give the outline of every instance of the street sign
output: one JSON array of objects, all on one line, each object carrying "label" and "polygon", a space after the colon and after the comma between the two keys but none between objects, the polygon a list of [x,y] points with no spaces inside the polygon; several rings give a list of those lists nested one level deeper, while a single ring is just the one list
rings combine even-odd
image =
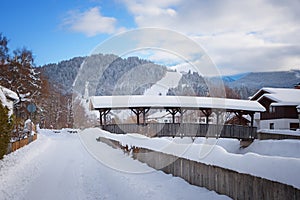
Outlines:
[{"label": "street sign", "polygon": [[35,104],[31,103],[27,106],[27,108],[28,112],[33,113],[36,111],[36,107]]}]

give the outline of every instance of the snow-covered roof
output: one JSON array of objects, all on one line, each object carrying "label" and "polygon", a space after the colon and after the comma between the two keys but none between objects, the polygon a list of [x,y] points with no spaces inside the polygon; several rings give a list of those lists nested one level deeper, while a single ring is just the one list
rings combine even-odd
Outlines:
[{"label": "snow-covered roof", "polygon": [[16,93],[2,86],[0,86],[0,98],[2,105],[8,108],[9,110],[9,117],[12,113],[13,115],[13,102],[14,100],[18,100],[18,97]]},{"label": "snow-covered roof", "polygon": [[18,100],[19,99],[17,94],[11,90],[2,86],[0,86],[1,91],[3,92],[6,97],[11,99],[14,100]]},{"label": "snow-covered roof", "polygon": [[131,96],[95,96],[91,97],[91,108],[94,110],[111,108],[109,109],[119,109],[136,108],[147,107],[159,109],[162,108],[170,108],[195,109],[221,109],[241,111],[264,112],[265,108],[260,104],[256,101],[220,98],[208,97],[182,96],[152,96],[135,95]]},{"label": "snow-covered roof", "polygon": [[295,105],[295,106],[300,104],[300,91],[299,89],[279,88],[261,88],[252,98],[251,96],[252,101],[253,99],[257,99],[257,101],[259,101],[264,98],[267,98],[275,102],[275,103],[271,104],[274,106],[289,105]]}]

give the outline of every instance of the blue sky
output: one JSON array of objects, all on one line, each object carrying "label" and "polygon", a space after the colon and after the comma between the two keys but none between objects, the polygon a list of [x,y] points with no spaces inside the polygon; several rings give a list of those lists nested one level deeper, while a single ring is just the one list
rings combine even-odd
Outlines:
[{"label": "blue sky", "polygon": [[124,7],[120,7],[112,1],[102,1],[96,2],[83,0],[67,1],[49,0],[39,1],[31,0],[27,1],[11,0],[5,0],[1,2],[2,10],[0,14],[2,19],[0,22],[1,28],[0,32],[9,39],[9,48],[13,50],[24,46],[32,50],[35,56],[35,62],[38,65],[69,59],[75,56],[87,55],[99,43],[111,35],[104,32],[91,37],[86,35],[85,33],[72,31],[63,25],[64,19],[68,17],[68,13],[74,11],[82,12],[90,9],[91,8],[98,7],[104,15],[113,16],[118,19],[118,22],[129,28],[134,27],[134,23],[131,17],[129,16]]},{"label": "blue sky", "polygon": [[[100,43],[123,31],[146,27],[153,27],[172,30],[184,35],[196,42],[204,49],[223,74],[230,74],[255,71],[272,71],[296,69],[300,69],[300,16],[299,12],[300,2],[296,0],[254,0],[250,1],[218,0],[205,1],[193,0],[188,1],[180,0],[155,0],[151,1],[143,0],[80,0],[69,1],[49,0],[38,1],[30,0],[25,1],[17,0],[1,0],[0,25],[2,34],[9,38],[9,49],[13,50],[24,46],[34,52],[36,65],[41,65],[49,63],[54,63],[74,57],[87,55]],[[152,57],[158,61],[164,56],[158,54]],[[177,48],[184,49],[184,45]],[[157,37],[153,35],[148,37]]]}]

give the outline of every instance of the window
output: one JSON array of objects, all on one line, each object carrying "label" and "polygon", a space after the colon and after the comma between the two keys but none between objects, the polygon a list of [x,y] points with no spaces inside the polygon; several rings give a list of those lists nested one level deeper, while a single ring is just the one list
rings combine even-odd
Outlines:
[{"label": "window", "polygon": [[274,113],[276,111],[274,106],[269,105],[271,106],[269,106],[269,111],[270,113]]},{"label": "window", "polygon": [[299,127],[299,123],[290,123],[290,130],[297,130]]},{"label": "window", "polygon": [[270,129],[274,129],[274,123],[270,123],[269,127]]}]

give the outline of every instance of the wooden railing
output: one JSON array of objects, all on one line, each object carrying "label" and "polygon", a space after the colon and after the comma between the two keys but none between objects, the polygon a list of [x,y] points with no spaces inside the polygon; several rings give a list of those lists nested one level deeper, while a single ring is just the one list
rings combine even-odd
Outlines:
[{"label": "wooden railing", "polygon": [[235,125],[225,125],[205,124],[183,123],[150,123],[146,125],[128,124],[111,124],[103,126],[102,128],[107,131],[118,134],[133,133],[137,133],[152,137],[207,137],[226,138],[249,139],[253,139],[257,138],[257,127],[250,127]]},{"label": "wooden railing", "polygon": [[18,140],[14,142],[10,142],[8,145],[7,154],[15,151],[25,146],[26,145],[27,145],[37,139],[37,134],[33,134],[35,135],[29,136],[26,138]]}]

